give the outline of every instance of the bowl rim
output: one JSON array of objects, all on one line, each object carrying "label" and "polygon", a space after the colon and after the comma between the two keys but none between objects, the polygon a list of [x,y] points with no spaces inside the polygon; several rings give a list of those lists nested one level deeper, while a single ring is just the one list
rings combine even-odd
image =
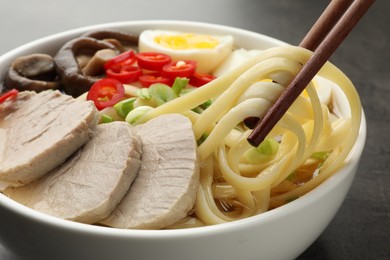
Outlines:
[{"label": "bowl rim", "polygon": [[[55,217],[36,211],[9,198],[0,192],[0,206],[4,207],[13,212],[45,225],[69,231],[86,233],[94,235],[101,235],[110,237],[145,238],[156,238],[183,237],[222,233],[229,232],[247,227],[270,222],[283,217],[304,207],[308,204],[313,203],[319,198],[331,190],[345,179],[352,172],[352,168],[358,164],[365,145],[366,137],[366,119],[362,110],[362,118],[358,137],[348,157],[348,160],[345,165],[317,187],[303,196],[283,206],[246,219],[238,220],[221,224],[202,227],[182,229],[149,230],[127,229],[123,229],[100,226],[80,223]],[[97,24],[64,31],[47,36],[27,43],[7,52],[0,56],[0,65],[11,58],[22,52],[27,51],[32,47],[37,46],[43,43],[65,38],[92,30],[100,29],[150,26],[151,28],[172,26],[176,28],[185,27],[192,27],[200,30],[224,32],[228,31],[232,33],[242,35],[242,37],[254,37],[276,45],[283,45],[287,43],[263,34],[235,27],[203,22],[172,20],[138,20],[136,21],[127,21]]]}]

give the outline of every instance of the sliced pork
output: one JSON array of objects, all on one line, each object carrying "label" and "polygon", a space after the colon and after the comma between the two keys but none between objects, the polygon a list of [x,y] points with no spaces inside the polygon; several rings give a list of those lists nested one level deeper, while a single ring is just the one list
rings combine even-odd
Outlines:
[{"label": "sliced pork", "polygon": [[163,115],[135,128],[143,143],[141,166],[137,177],[129,191],[119,205],[107,219],[101,222],[102,224],[118,228],[161,229],[174,223],[188,215],[189,211],[193,208],[199,183],[199,175],[196,151],[197,147],[190,120],[182,115],[174,114]]},{"label": "sliced pork", "polygon": [[21,186],[38,179],[60,164],[75,151],[89,140],[92,132],[96,126],[98,121],[98,113],[92,102],[80,101],[56,91],[49,90],[38,93],[28,91],[19,93],[16,100],[6,102],[0,105],[0,181],[3,186]]},{"label": "sliced pork", "polygon": [[92,138],[89,142],[74,154],[64,163],[39,180],[25,186],[16,188],[9,188],[3,192],[11,198],[36,210],[61,218],[86,223],[95,223],[108,216],[127,192],[139,169],[140,163],[141,144],[138,137],[134,133],[131,126],[124,122],[114,122],[109,124],[98,125]]}]

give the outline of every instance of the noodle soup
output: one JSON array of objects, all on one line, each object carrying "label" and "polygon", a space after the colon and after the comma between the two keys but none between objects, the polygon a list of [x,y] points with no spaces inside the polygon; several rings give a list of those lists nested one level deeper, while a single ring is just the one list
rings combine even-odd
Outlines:
[{"label": "noodle soup", "polygon": [[[167,22],[165,26],[173,30],[215,35],[231,35],[234,39],[234,46],[250,50],[255,49],[261,51],[240,65],[220,74],[210,82],[161,104],[152,104],[135,120],[129,120],[134,125],[141,125],[166,114],[182,114],[190,120],[197,143],[197,161],[200,176],[194,205],[187,218],[165,228],[188,228],[181,230],[163,230],[159,231],[123,230],[75,223],[50,217],[17,204],[2,196],[2,200],[16,208],[15,214],[21,213],[23,219],[36,218],[44,220],[40,223],[49,235],[57,229],[69,229],[78,234],[94,234],[109,246],[98,253],[89,255],[98,258],[108,254],[113,248],[120,249],[119,255],[128,255],[128,241],[134,242],[133,250],[147,258],[161,254],[174,260],[168,249],[182,239],[180,252],[190,251],[205,258],[223,258],[227,255],[236,256],[241,251],[247,252],[248,257],[261,255],[271,257],[270,244],[265,243],[262,248],[242,238],[249,236],[251,241],[265,241],[269,232],[290,245],[282,254],[286,257],[297,256],[326,225],[337,209],[352,179],[361,151],[362,146],[353,150],[357,155],[349,154],[357,139],[364,142],[364,132],[359,132],[362,114],[358,96],[352,84],[344,74],[328,62],[307,89],[273,130],[264,143],[257,148],[252,147],[245,141],[251,129],[244,123],[246,119],[261,116],[310,56],[310,52],[296,47],[289,46],[263,36],[232,28],[189,23],[181,24]],[[63,43],[95,28],[84,28],[34,43],[2,59],[2,74],[15,57],[27,53],[39,52],[47,45],[52,50],[58,49]],[[294,243],[294,238],[284,233],[288,220],[297,220],[308,211],[313,212],[317,210],[324,215],[314,220],[300,222],[310,231],[307,238]],[[234,244],[237,238],[246,241],[235,254],[229,248],[225,253],[211,252],[198,252],[197,247],[222,238],[228,244]],[[150,22],[98,26],[99,29],[115,29],[138,33],[151,28],[161,28],[161,23]],[[135,247],[144,240],[155,246],[166,249],[140,253]],[[146,105],[140,94],[126,97],[135,98],[139,104]],[[324,87],[331,90],[322,96],[317,94]],[[78,250],[69,250],[69,256],[78,257]],[[134,93],[132,86],[124,86],[128,93]],[[11,248],[19,248],[24,246],[10,242]],[[85,243],[82,235],[77,249]],[[288,228],[303,230],[301,225]],[[47,254],[58,257],[52,249]],[[319,204],[323,206],[324,210],[318,210]],[[120,243],[115,246],[110,239]],[[207,107],[201,106],[211,100]],[[164,240],[166,235],[173,240]],[[190,242],[197,246],[184,245]],[[190,228],[204,225],[209,227]],[[276,48],[268,48],[276,45],[282,45]],[[341,192],[334,192],[337,186]],[[85,99],[86,94],[77,98]]]}]

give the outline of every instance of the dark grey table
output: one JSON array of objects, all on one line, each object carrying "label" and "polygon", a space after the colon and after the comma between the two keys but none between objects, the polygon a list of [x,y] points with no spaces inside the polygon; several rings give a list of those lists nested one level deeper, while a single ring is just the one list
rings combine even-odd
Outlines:
[{"label": "dark grey table", "polygon": [[[334,219],[323,233],[298,259],[390,259],[390,136],[390,0],[378,0],[366,16],[333,56],[331,60],[349,76],[357,87],[362,99],[368,123],[368,135],[367,142],[358,173],[346,200]],[[329,1],[323,0],[198,0],[194,1],[172,0],[144,0],[140,1],[124,0],[99,1],[93,0],[34,0],[0,0],[0,55],[20,45],[41,37],[62,31],[92,24],[130,20],[167,19],[199,21],[221,24],[247,29],[271,36],[293,44],[298,44]],[[18,259],[0,245],[0,260],[14,260]]]}]

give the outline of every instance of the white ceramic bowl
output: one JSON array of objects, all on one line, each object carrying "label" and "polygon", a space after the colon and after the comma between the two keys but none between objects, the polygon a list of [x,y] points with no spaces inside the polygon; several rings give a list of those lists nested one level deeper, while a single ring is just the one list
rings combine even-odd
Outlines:
[{"label": "white ceramic bowl", "polygon": [[[355,175],[366,138],[366,124],[363,116],[359,137],[346,165],[312,192],[284,206],[254,217],[230,223],[199,228],[179,230],[123,230],[82,224],[60,219],[37,212],[13,201],[0,193],[0,243],[23,259],[144,259],[188,259],[293,259],[303,252],[320,234],[330,222],[345,198]],[[89,30],[107,28],[112,28],[137,33],[145,29],[169,29],[233,35],[235,39],[235,45],[250,49],[260,49],[283,44],[281,41],[259,34],[235,28],[194,22],[172,21],[134,21],[93,26],[64,32],[32,42],[7,53],[0,57],[0,80],[14,58],[30,53],[43,52],[54,54],[63,43]]]}]

